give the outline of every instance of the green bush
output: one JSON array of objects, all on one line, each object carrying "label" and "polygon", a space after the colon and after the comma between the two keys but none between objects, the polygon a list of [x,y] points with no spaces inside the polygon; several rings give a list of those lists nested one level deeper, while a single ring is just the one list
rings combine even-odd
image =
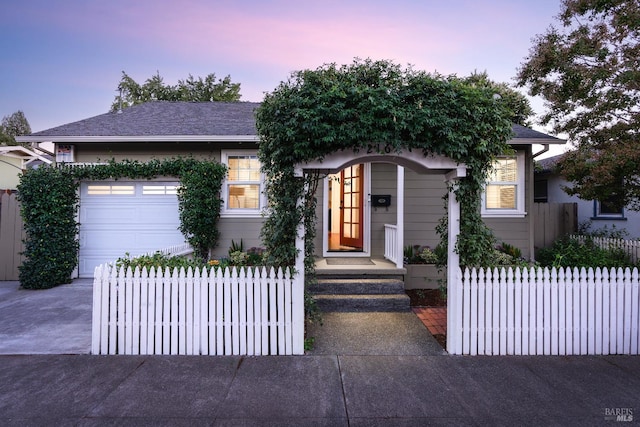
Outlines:
[{"label": "green bush", "polygon": [[119,270],[123,266],[125,270],[130,267],[133,271],[137,266],[141,270],[146,267],[148,272],[153,266],[156,270],[160,268],[164,269],[169,268],[172,272],[175,267],[179,269],[184,266],[185,270],[190,267],[195,270],[196,266],[201,269],[206,266],[202,261],[189,259],[184,257],[165,255],[159,252],[149,255],[148,254],[135,257],[131,257],[127,254],[116,261],[116,266]]},{"label": "green bush", "polygon": [[77,265],[78,242],[76,238],[79,230],[79,225],[76,221],[77,205],[77,184],[70,168],[42,166],[36,169],[29,169],[23,173],[18,188],[18,199],[21,204],[21,214],[26,235],[24,256],[25,260],[19,268],[19,279],[22,287],[26,289],[45,289],[71,282],[71,274]]},{"label": "green bush", "polygon": [[590,237],[586,237],[584,244],[575,238],[566,237],[555,241],[551,247],[542,249],[539,251],[537,259],[542,266],[565,267],[631,267],[635,266],[623,249],[603,249],[597,246]]}]

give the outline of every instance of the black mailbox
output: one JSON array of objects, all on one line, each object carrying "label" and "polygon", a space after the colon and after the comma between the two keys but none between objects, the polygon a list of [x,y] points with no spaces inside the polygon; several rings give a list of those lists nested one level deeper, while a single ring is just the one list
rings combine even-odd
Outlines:
[{"label": "black mailbox", "polygon": [[371,198],[371,202],[373,207],[389,207],[391,204],[391,195],[372,195]]}]

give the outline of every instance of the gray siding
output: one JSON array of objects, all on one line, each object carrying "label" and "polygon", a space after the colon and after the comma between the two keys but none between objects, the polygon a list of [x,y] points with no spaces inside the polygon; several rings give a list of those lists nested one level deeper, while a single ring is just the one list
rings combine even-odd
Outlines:
[{"label": "gray siding", "polygon": [[446,214],[443,198],[447,191],[443,174],[419,174],[406,168],[405,173],[405,230],[404,237],[405,245],[417,245],[434,247],[441,241],[435,230],[439,220]]},{"label": "gray siding", "polygon": [[255,247],[264,247],[260,237],[261,228],[263,223],[263,218],[237,218],[223,217],[219,221],[220,236],[218,246],[212,250],[212,254],[216,257],[224,257],[228,255],[228,250],[233,240],[238,244],[242,240],[245,250]]},{"label": "gray siding", "polygon": [[385,163],[373,163],[371,166],[371,195],[391,195],[391,204],[388,208],[382,207],[371,207],[371,253],[373,257],[383,258],[384,254],[384,224],[396,224],[397,216],[397,190],[396,165]]}]

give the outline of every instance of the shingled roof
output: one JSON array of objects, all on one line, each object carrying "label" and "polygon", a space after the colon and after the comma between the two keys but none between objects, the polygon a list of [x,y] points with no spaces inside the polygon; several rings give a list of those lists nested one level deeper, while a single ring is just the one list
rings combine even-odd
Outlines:
[{"label": "shingled roof", "polygon": [[212,135],[220,136],[229,135],[256,135],[255,116],[255,110],[261,104],[246,102],[182,102],[156,101],[141,104],[126,108],[121,111],[111,112],[31,134],[32,137],[93,136],[131,136]]},{"label": "shingled roof", "polygon": [[[173,137],[183,137],[187,139],[215,137],[245,137],[257,140],[255,112],[261,103],[243,102],[187,102],[153,101],[126,108],[121,111],[111,112],[16,138],[21,142],[29,142],[52,141],[56,142],[83,141],[87,142],[110,139],[117,140],[152,138],[157,139],[169,139]],[[565,141],[519,125],[513,125],[514,139],[511,143],[530,144],[561,144]]]}]

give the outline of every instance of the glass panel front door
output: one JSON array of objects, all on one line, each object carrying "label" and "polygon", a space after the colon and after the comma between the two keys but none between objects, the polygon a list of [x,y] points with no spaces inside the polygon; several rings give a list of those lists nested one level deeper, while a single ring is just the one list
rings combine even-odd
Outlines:
[{"label": "glass panel front door", "polygon": [[329,251],[363,251],[363,223],[364,165],[358,164],[344,169],[340,173],[329,176]]}]

